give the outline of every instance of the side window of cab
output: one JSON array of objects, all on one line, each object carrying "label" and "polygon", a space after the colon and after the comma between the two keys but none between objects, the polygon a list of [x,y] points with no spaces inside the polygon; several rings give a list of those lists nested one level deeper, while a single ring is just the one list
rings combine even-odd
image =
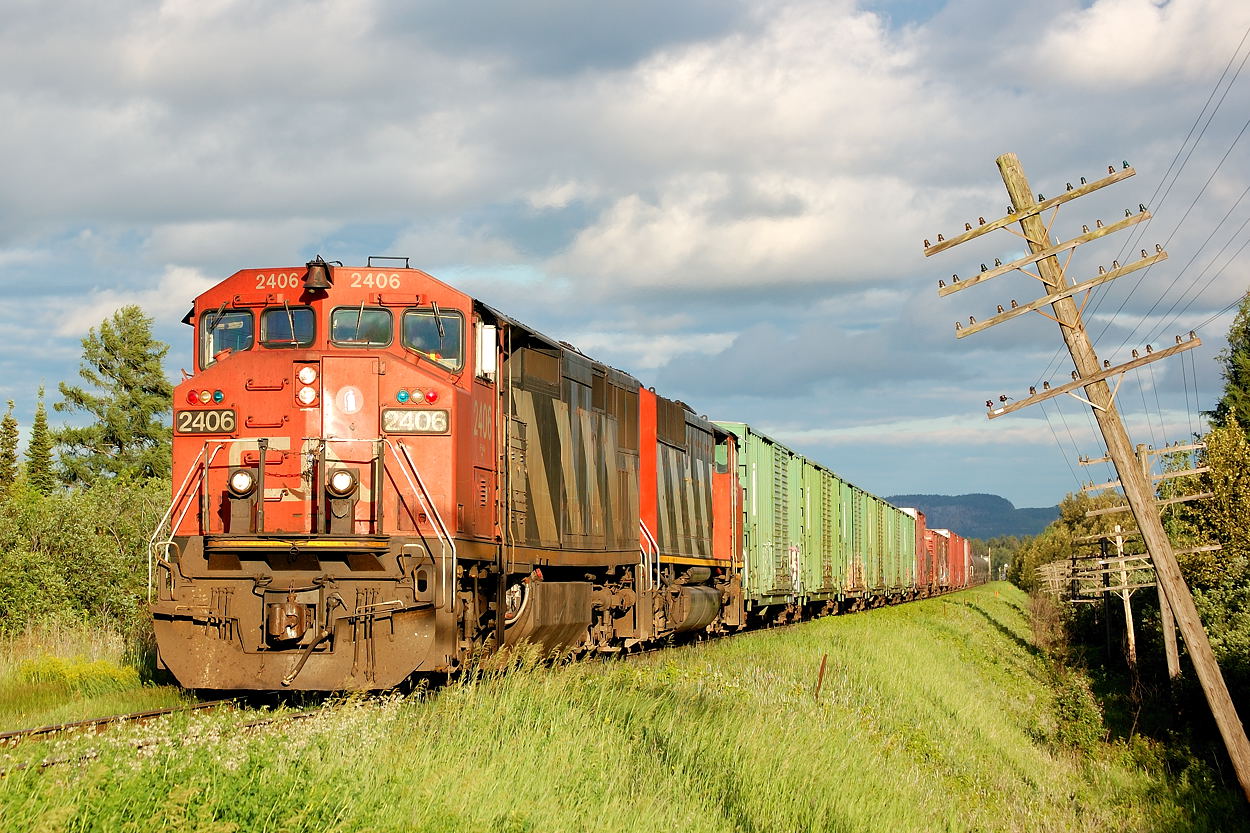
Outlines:
[{"label": "side window of cab", "polygon": [[251,311],[223,310],[206,313],[200,320],[200,364],[203,369],[209,367],[225,354],[246,351],[252,348],[254,340],[254,323]]}]

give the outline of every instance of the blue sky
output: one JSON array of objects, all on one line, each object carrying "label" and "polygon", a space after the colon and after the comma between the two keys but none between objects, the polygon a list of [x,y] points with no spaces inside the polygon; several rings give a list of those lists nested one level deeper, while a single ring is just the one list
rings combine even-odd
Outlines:
[{"label": "blue sky", "polygon": [[[1038,316],[955,341],[952,322],[1038,296],[1036,281],[1016,274],[943,300],[935,281],[1021,252],[1009,234],[925,260],[921,241],[1003,213],[1007,200],[993,160],[1013,150],[1045,196],[1129,159],[1138,176],[1061,210],[1053,231],[1061,240],[1145,202],[1158,214],[1139,240],[1124,235],[1077,253],[1070,274],[1080,280],[1128,252],[1166,242],[1169,261],[1116,283],[1087,306],[1100,353],[1113,361],[1197,327],[1206,345],[1127,379],[1119,399],[1135,441],[1157,444],[1187,437],[1219,391],[1217,354],[1232,316],[1221,312],[1248,288],[1250,139],[1238,138],[1250,108],[1250,80],[1236,74],[1249,50],[1250,6],[1239,0],[1106,0],[1050,3],[727,0],[438,4],[430,3],[192,0],[108,4],[14,0],[0,22],[0,152],[6,160],[0,205],[0,397],[17,399],[19,419],[28,426],[36,387],[74,377],[84,333],[122,303],[143,304],[171,345],[170,376],[191,362],[187,330],[177,322],[196,293],[239,268],[301,264],[316,254],[356,264],[371,254],[396,254],[716,418],[746,419],[878,494],[997,492],[1021,506],[1048,505],[1103,471],[1080,472],[1074,457],[1103,453],[1087,413],[1073,399],[988,422],[983,401],[1070,373],[1054,324]],[[1212,92],[1209,124],[1190,131]]]}]

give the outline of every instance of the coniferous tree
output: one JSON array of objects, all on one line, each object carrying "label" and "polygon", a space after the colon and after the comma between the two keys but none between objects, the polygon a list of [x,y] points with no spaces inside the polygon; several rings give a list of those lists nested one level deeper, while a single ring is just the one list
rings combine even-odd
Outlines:
[{"label": "coniferous tree", "polygon": [[1205,412],[1213,425],[1224,426],[1232,417],[1244,432],[1250,435],[1250,292],[1242,301],[1228,335],[1228,346],[1217,355],[1222,365],[1221,374],[1224,380],[1224,387],[1221,397],[1213,411]]},{"label": "coniferous tree", "polygon": [[7,410],[4,416],[0,421],[0,502],[4,501],[11,492],[16,481],[18,472],[18,424],[14,416],[15,401],[9,400],[7,404]]},{"label": "coniferous tree", "polygon": [[48,426],[44,386],[39,387],[36,409],[26,452],[26,477],[28,484],[40,494],[47,495],[51,493],[55,483],[52,466],[52,438]]},{"label": "coniferous tree", "polygon": [[123,475],[142,479],[169,475],[172,430],[165,418],[172,408],[172,386],[163,372],[162,361],[170,347],[152,336],[152,321],[138,306],[129,305],[115,312],[82,340],[83,356],[79,374],[89,386],[81,387],[60,383],[59,389],[64,401],[55,404],[57,411],[86,413],[92,421],[83,427],[68,426],[57,431],[56,440],[62,448],[61,461],[67,482],[91,483],[102,477]]}]

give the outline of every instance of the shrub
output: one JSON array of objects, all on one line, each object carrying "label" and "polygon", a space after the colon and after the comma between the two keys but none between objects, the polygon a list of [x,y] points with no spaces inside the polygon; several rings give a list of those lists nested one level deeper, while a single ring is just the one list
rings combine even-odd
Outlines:
[{"label": "shrub", "polygon": [[46,655],[37,659],[23,661],[18,668],[18,678],[25,683],[53,685],[74,693],[90,696],[135,688],[140,684],[137,669],[120,666],[107,660],[90,661],[80,658],[68,660],[53,656]]}]

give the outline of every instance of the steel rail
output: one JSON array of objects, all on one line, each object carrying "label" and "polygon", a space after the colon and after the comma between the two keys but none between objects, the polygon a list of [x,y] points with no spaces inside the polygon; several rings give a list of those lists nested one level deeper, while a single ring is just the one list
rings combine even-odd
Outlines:
[{"label": "steel rail", "polygon": [[0,733],[0,746],[14,746],[30,739],[36,739],[67,732],[90,730],[101,732],[117,724],[131,725],[178,713],[211,710],[238,705],[239,699],[233,698],[144,711],[83,720]]},{"label": "steel rail", "polygon": [[[44,770],[59,765],[94,760],[100,756],[99,750],[91,749],[80,755],[18,763],[10,767],[0,769],[0,779],[12,773],[30,769]],[[280,723],[291,722],[312,717],[319,713],[319,708],[306,711],[264,718],[229,727],[230,731],[249,731]],[[152,713],[137,713],[148,716],[144,719],[180,711],[189,711],[238,702],[231,700],[206,703],[183,709],[156,710]],[[169,738],[154,738],[134,742],[133,746],[137,751],[158,746],[168,742]],[[99,721],[82,721],[83,725]],[[74,728],[80,724],[64,724]],[[61,727],[43,727],[56,730]],[[102,727],[113,724],[101,724]]]}]

